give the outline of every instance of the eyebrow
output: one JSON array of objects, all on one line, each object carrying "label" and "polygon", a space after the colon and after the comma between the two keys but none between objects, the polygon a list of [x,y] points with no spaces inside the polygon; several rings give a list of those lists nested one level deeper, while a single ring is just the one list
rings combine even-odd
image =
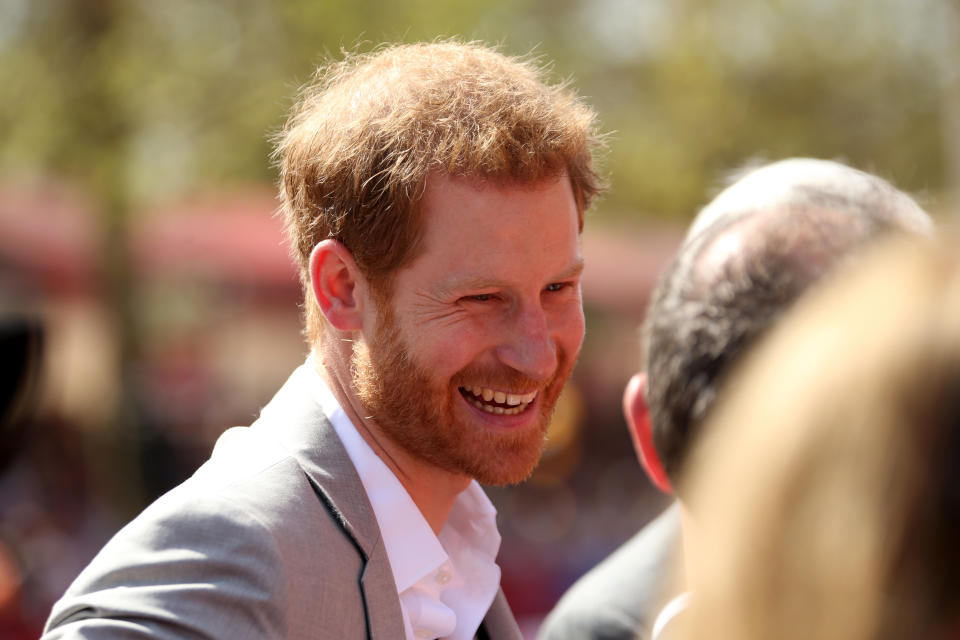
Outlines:
[{"label": "eyebrow", "polygon": [[[489,279],[477,277],[478,278],[467,278],[444,283],[440,286],[440,291],[445,294],[449,294],[460,291],[492,288],[496,288],[502,286],[502,282],[498,280]],[[578,257],[573,264],[549,280],[551,282],[556,282],[580,276],[584,270],[585,262],[582,257]]]},{"label": "eyebrow", "polygon": [[581,275],[584,270],[585,265],[585,261],[583,257],[578,257],[572,266],[563,272],[555,279],[558,280],[562,280]]}]

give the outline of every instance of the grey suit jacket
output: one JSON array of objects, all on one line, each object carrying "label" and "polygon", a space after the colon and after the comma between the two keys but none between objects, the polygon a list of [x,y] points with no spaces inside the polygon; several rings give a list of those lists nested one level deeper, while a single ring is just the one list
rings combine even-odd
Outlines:
[{"label": "grey suit jacket", "polygon": [[661,608],[672,596],[670,581],[673,567],[681,560],[681,528],[679,508],[675,503],[580,579],[567,591],[544,621],[538,633],[537,640],[650,640],[652,633],[652,626]]},{"label": "grey suit jacket", "polygon": [[[191,478],[156,501],[114,536],[53,607],[43,638],[193,638],[238,640],[272,638],[398,640],[405,636],[397,590],[376,519],[359,478],[336,433],[309,392],[307,371],[302,367],[293,374],[251,427],[231,428],[220,437],[209,460]],[[500,590],[485,618],[477,637],[521,639],[520,631]]]}]

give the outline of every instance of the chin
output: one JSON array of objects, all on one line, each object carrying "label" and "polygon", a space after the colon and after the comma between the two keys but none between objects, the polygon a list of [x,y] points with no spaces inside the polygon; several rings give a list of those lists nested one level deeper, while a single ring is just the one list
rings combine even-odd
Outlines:
[{"label": "chin", "polygon": [[474,450],[461,458],[460,471],[472,477],[482,484],[496,486],[505,486],[517,484],[529,479],[538,463],[545,445],[546,422],[536,428],[522,433],[504,434],[484,434],[483,443],[475,443]]}]

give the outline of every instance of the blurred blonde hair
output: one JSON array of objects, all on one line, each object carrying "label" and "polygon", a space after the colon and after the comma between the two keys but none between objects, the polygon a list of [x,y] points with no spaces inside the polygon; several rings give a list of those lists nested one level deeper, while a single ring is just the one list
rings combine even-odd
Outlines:
[{"label": "blurred blonde hair", "polygon": [[378,294],[388,293],[392,274],[414,257],[421,228],[417,205],[431,173],[530,183],[560,175],[568,175],[581,216],[603,185],[593,165],[593,153],[602,141],[595,128],[595,114],[565,86],[547,84],[545,70],[530,59],[511,58],[478,43],[441,42],[387,46],[368,54],[347,54],[344,59],[320,68],[313,83],[305,89],[276,142],[275,157],[279,165],[282,209],[305,290],[308,336],[313,343],[320,335],[322,319],[309,291],[308,261],[313,246],[330,237],[345,245]]},{"label": "blurred blonde hair", "polygon": [[939,637],[944,624],[960,623],[960,335],[960,262],[957,242],[937,247],[900,241],[877,250],[870,258],[801,302],[747,360],[726,389],[700,447],[693,454],[688,490],[696,532],[687,570],[694,601],[685,621],[685,638],[844,640]]}]

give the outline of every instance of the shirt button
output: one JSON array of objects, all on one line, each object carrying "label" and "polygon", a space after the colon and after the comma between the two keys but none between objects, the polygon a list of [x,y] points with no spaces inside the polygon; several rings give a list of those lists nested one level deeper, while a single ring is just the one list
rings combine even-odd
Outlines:
[{"label": "shirt button", "polygon": [[441,585],[445,585],[449,583],[451,579],[451,574],[449,570],[444,568],[437,571],[435,578],[436,582]]}]

